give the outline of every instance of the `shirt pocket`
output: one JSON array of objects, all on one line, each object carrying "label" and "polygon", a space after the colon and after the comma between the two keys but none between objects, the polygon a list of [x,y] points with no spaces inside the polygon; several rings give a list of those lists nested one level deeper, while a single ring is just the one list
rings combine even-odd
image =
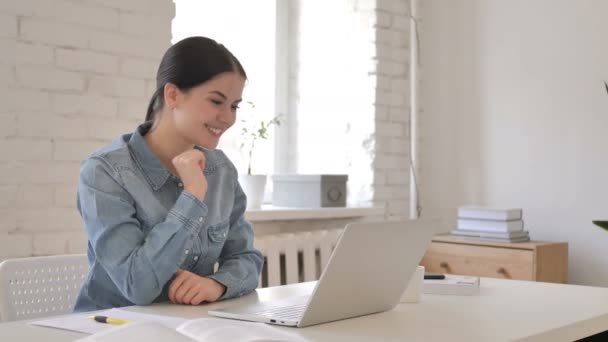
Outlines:
[{"label": "shirt pocket", "polygon": [[212,225],[208,227],[208,232],[209,242],[214,243],[223,244],[227,238],[229,227],[229,223],[227,220],[222,222]]}]

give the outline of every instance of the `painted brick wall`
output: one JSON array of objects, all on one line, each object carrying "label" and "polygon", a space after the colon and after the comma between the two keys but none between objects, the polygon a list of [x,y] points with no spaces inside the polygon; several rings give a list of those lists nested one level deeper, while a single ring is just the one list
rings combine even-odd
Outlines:
[{"label": "painted brick wall", "polygon": [[143,118],[148,99],[155,85],[156,68],[164,51],[170,44],[171,20],[174,16],[174,6],[171,0],[80,0],[76,1],[8,0],[0,3],[0,259],[19,256],[58,254],[85,251],[85,238],[80,218],[75,207],[75,194],[80,161],[89,153],[122,133],[132,131]]}]

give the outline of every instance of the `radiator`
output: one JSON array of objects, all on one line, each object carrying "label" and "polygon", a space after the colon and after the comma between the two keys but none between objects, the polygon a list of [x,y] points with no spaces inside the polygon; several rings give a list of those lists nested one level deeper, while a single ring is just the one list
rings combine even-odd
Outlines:
[{"label": "radiator", "polygon": [[266,287],[318,280],[332,252],[343,229],[333,229],[331,230],[323,230],[293,233],[275,234],[256,237],[254,243],[255,247],[261,251],[264,256],[264,267],[259,280],[259,287]]}]

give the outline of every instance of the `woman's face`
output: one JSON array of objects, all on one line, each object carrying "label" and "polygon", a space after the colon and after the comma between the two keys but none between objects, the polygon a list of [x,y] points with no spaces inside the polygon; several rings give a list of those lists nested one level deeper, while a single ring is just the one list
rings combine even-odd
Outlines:
[{"label": "woman's face", "polygon": [[245,80],[241,75],[235,72],[225,72],[200,85],[185,91],[176,90],[175,100],[172,113],[174,125],[181,136],[190,143],[199,145],[206,148],[212,149],[216,148],[223,133],[235,123],[238,105],[241,101]]}]

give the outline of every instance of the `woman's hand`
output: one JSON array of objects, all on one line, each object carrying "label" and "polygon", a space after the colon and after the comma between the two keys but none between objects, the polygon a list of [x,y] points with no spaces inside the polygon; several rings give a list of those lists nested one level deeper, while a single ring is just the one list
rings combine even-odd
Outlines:
[{"label": "woman's hand", "polygon": [[199,276],[191,272],[180,269],[178,269],[174,280],[172,281],[168,291],[170,301],[176,304],[197,305],[205,301],[208,302],[215,302],[221,297],[225,290],[225,286],[212,279]]},{"label": "woman's hand", "polygon": [[203,172],[206,160],[204,153],[196,149],[191,149],[173,158],[172,162],[176,170],[184,185],[184,190],[190,193],[202,201],[204,198],[208,188],[208,184]]}]

